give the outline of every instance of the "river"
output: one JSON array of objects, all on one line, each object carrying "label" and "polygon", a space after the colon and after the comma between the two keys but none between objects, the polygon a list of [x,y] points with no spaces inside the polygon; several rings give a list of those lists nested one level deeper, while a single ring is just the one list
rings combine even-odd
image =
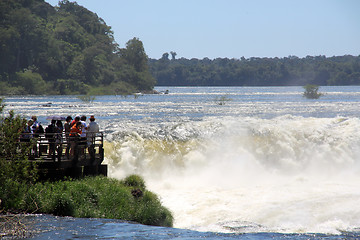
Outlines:
[{"label": "river", "polygon": [[144,177],[148,188],[159,196],[163,204],[171,210],[175,218],[174,228],[160,228],[122,222],[117,220],[61,218],[44,215],[31,216],[40,232],[33,239],[63,238],[68,239],[120,239],[124,238],[149,239],[196,239],[205,238],[222,239],[226,238],[246,239],[282,238],[287,239],[360,238],[360,131],[360,87],[356,86],[341,87],[321,87],[319,91],[325,94],[315,101],[302,97],[303,87],[157,87],[158,91],[169,90],[169,94],[149,95],[137,95],[133,97],[109,96],[97,96],[93,102],[84,102],[75,96],[14,96],[5,98],[6,109],[11,109],[27,118],[36,114],[43,125],[47,125],[46,117],[50,115],[95,115],[97,121],[106,135],[105,150],[105,161],[109,166],[109,177],[121,179],[130,174],[138,174]]}]

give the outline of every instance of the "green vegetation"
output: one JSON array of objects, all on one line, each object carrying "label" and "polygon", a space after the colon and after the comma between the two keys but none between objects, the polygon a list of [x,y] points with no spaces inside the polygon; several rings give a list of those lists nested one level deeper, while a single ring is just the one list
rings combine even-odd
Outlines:
[{"label": "green vegetation", "polygon": [[74,2],[63,0],[59,2],[59,7],[54,7],[42,0],[29,0],[25,1],[13,0],[0,0],[0,94],[4,95],[43,94],[53,94],[96,95],[109,94],[124,95],[153,89],[155,82],[148,69],[148,59],[141,41],[135,37],[128,41],[125,48],[120,48],[114,40],[112,29],[102,19],[92,12]]},{"label": "green vegetation", "polygon": [[[170,211],[161,205],[161,203],[157,196],[146,189],[144,180],[139,176],[132,175],[121,181],[104,177],[92,177],[76,180],[69,179],[61,181],[51,182],[39,182],[37,168],[33,161],[29,161],[27,155],[32,150],[33,142],[19,142],[22,131],[26,125],[26,120],[10,111],[9,116],[1,117],[0,122],[0,213],[6,212],[19,213],[46,213],[61,216],[108,218],[127,220],[138,222],[144,224],[160,226],[172,226],[173,218]],[[0,116],[3,116],[4,106],[0,98]]]},{"label": "green vegetation", "polygon": [[42,0],[0,0],[0,95],[44,94],[103,95],[130,95],[137,92],[150,92],[156,84],[162,86],[302,86],[309,84],[324,86],[329,85],[360,85],[360,56],[352,56],[348,55],[335,57],[315,56],[308,56],[304,58],[293,56],[282,58],[243,58],[238,59],[218,58],[212,60],[208,58],[201,59],[176,59],[177,52],[164,53],[160,60],[148,59],[142,42],[137,38],[130,39],[124,48],[120,48],[115,41],[111,28],[96,14],[77,4],[68,0],[61,0],[58,7],[54,7]]},{"label": "green vegetation", "polygon": [[206,58],[201,60],[197,59],[184,59],[186,58],[175,59],[176,54],[172,53],[172,59],[169,59],[169,54],[164,53],[162,58],[157,60],[153,59],[149,60],[151,73],[157,80],[157,85],[162,86],[303,86],[310,84],[322,86],[331,85],[360,85],[360,56],[349,56],[351,55],[329,57],[321,56],[299,58],[295,56],[291,56],[283,58],[252,58],[246,59],[243,57],[239,59],[217,58],[213,60]]},{"label": "green vegetation", "polygon": [[[31,184],[37,180],[37,173],[36,164],[28,160],[28,154],[31,150],[32,146],[32,142],[19,142],[20,137],[23,130],[26,125],[26,119],[14,114],[14,112],[10,111],[8,116],[6,117],[0,117],[0,186],[5,185],[9,183],[10,189],[13,182],[17,182],[20,184]],[[0,99],[0,112],[1,116],[4,108],[2,103],[2,99]],[[2,192],[8,198],[12,198],[11,193]]]},{"label": "green vegetation", "polygon": [[319,88],[320,87],[316,85],[312,85],[308,84],[309,85],[304,86],[305,92],[304,90],[303,96],[309,99],[317,99],[324,94],[318,92]]},{"label": "green vegetation", "polygon": [[[149,225],[172,227],[173,219],[170,211],[161,205],[160,201],[156,195],[146,190],[144,182],[140,176],[130,176],[121,181],[105,177],[90,177],[78,180],[69,180],[53,182],[40,182],[28,185],[24,185],[14,181],[9,181],[1,187],[0,199],[3,199],[2,208],[8,210],[13,210],[31,213],[42,213],[53,214],[59,216],[69,216],[85,218],[106,218],[127,220]],[[3,193],[11,193],[11,199]]]}]

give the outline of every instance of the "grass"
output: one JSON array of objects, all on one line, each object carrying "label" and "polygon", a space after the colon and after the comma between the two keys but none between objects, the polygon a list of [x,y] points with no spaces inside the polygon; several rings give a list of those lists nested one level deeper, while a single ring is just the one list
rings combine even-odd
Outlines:
[{"label": "grass", "polygon": [[1,187],[0,198],[2,200],[1,207],[4,211],[28,213],[41,213],[52,214],[58,216],[70,216],[82,218],[105,218],[126,220],[148,225],[172,227],[173,223],[173,218],[171,212],[166,208],[162,206],[158,197],[153,193],[147,190],[143,179],[133,174],[122,181],[105,177],[89,177],[78,180],[74,180],[70,179],[56,182],[40,182],[30,185],[18,184],[10,180]]}]

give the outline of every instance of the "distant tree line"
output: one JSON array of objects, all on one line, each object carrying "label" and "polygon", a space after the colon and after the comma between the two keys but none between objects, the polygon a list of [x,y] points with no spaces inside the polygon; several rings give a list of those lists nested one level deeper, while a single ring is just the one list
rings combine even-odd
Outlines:
[{"label": "distant tree line", "polygon": [[360,56],[353,56],[349,55],[329,57],[321,56],[308,56],[304,58],[293,56],[282,58],[243,58],[238,59],[218,58],[212,60],[208,58],[200,59],[186,59],[184,58],[176,59],[176,52],[171,52],[171,60],[168,53],[164,53],[161,59],[149,59],[151,73],[157,80],[157,85],[162,86],[303,86],[309,84],[325,86],[326,85],[360,85]]},{"label": "distant tree line", "polygon": [[76,3],[65,0],[60,1],[58,7],[54,7],[42,0],[0,0],[0,95],[20,94],[125,94],[140,91],[152,90],[156,82],[149,71],[148,59],[141,41],[136,38],[129,40],[125,48],[119,48],[114,39],[112,30],[105,22],[94,13]]},{"label": "distant tree line", "polygon": [[360,84],[360,56],[344,56],[330,57],[320,56],[300,58],[293,56],[282,58],[243,58],[238,59],[218,58],[212,60],[208,58],[200,59],[176,59],[177,52],[164,53],[160,59],[149,59],[145,52],[143,44],[138,38],[130,39],[124,48],[120,48],[115,41],[111,28],[96,14],[77,4],[68,0],[61,0],[58,7],[54,7],[42,0],[0,0],[0,95],[47,94],[86,94],[90,95],[109,94],[128,94],[140,91],[151,91],[156,84],[160,86],[249,86],[304,85],[308,84],[321,85],[355,85]]}]

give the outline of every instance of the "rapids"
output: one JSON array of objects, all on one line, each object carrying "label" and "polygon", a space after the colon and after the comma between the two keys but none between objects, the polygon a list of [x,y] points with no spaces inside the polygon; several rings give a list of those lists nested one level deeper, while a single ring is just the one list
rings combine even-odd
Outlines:
[{"label": "rapids", "polygon": [[122,178],[131,173],[143,175],[151,190],[160,195],[163,203],[173,211],[175,218],[175,227],[203,231],[234,232],[268,232],[301,233],[308,232],[336,234],[342,231],[356,231],[360,225],[360,210],[358,206],[360,199],[360,166],[358,161],[360,154],[360,132],[355,130],[360,128],[360,121],[356,118],[308,118],[287,116],[270,119],[247,118],[231,119],[210,119],[206,121],[179,124],[143,134],[135,132],[122,133],[121,137],[113,136],[115,140],[106,144],[107,160],[110,166],[110,176]]},{"label": "rapids", "polygon": [[[134,173],[144,177],[148,188],[160,196],[161,200],[174,214],[176,228],[213,232],[250,233],[274,232],[287,233],[315,233],[336,234],[360,231],[360,148],[360,113],[359,109],[360,87],[322,87],[319,91],[326,94],[317,100],[309,100],[302,97],[303,88],[299,87],[180,87],[158,88],[159,92],[169,89],[170,94],[136,96],[124,98],[119,96],[97,96],[94,102],[83,102],[75,96],[54,96],[6,97],[6,108],[28,117],[35,114],[46,125],[46,115],[94,115],[106,135],[105,150],[105,160],[109,167],[109,176],[119,179]],[[220,103],[221,97],[225,97],[228,101]]]}]

